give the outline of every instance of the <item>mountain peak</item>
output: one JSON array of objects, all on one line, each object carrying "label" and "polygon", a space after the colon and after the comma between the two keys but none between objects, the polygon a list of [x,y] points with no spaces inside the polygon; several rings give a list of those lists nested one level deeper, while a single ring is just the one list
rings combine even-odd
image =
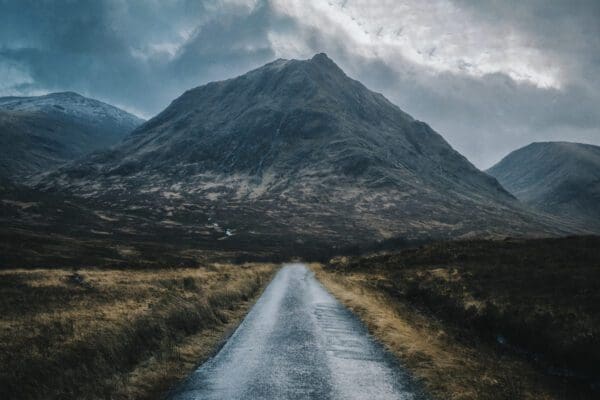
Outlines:
[{"label": "mountain peak", "polygon": [[311,61],[315,62],[324,63],[331,63],[335,64],[327,55],[326,53],[322,52],[314,55],[311,59]]},{"label": "mountain peak", "polygon": [[61,92],[54,92],[38,96],[14,97],[0,97],[0,109],[12,111],[33,111],[37,112],[69,115],[73,117],[90,119],[92,121],[102,118],[108,117],[116,121],[124,121],[125,125],[135,127],[144,121],[136,116],[112,105],[96,99],[86,97],[78,93],[71,91],[65,91]]},{"label": "mountain peak", "polygon": [[309,61],[310,64],[315,65],[319,67],[319,69],[326,70],[331,73],[343,75],[345,77],[346,75],[342,69],[330,58],[328,57],[326,53],[318,53],[312,57]]},{"label": "mountain peak", "polygon": [[85,97],[80,94],[73,91],[60,91],[62,92],[57,92],[49,93],[45,96],[52,97],[63,97],[76,98],[80,98]]},{"label": "mountain peak", "polygon": [[316,53],[312,58],[303,60],[299,59],[291,59],[279,58],[273,61],[266,64],[265,66],[272,65],[277,65],[286,64],[290,62],[290,61],[295,62],[308,62],[327,65],[328,64],[337,66],[333,60],[329,58],[327,54],[323,52],[319,53]]},{"label": "mountain peak", "polygon": [[[557,162],[560,156],[562,161],[571,162],[581,162],[586,160],[593,159],[595,163],[598,163],[600,155],[600,147],[595,145],[564,141],[543,141],[539,142],[533,142],[525,146],[510,153],[499,162],[488,170],[492,172],[501,169],[502,164],[515,162],[517,159],[519,163],[529,163],[534,159],[538,160],[545,159],[551,164]],[[526,168],[522,171],[529,171]]]},{"label": "mountain peak", "polygon": [[293,70],[297,74],[302,74],[314,77],[318,75],[325,76],[329,79],[336,75],[340,78],[348,78],[343,70],[331,59],[324,53],[318,53],[309,59],[289,59],[279,58],[241,76],[242,77],[259,73],[286,73]]}]

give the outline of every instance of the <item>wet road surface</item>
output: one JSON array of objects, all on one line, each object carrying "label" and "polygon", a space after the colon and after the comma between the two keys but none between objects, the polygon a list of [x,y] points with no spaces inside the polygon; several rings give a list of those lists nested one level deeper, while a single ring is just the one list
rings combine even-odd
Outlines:
[{"label": "wet road surface", "polygon": [[394,358],[369,336],[361,322],[324,289],[304,264],[287,264],[278,273],[242,323],[217,355],[205,363],[168,397],[173,400],[214,399],[232,400],[277,399],[338,399],[342,400],[361,399],[377,400],[382,399],[423,399],[406,373],[397,363]]}]

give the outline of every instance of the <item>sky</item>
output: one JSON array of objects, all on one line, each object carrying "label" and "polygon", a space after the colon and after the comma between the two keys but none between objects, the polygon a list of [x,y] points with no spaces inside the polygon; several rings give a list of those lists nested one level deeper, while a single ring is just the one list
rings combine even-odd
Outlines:
[{"label": "sky", "polygon": [[509,152],[535,141],[574,141],[600,145],[600,0],[431,0],[426,2],[419,0],[103,0],[58,1],[0,0],[0,95],[35,95],[69,90],[119,106],[142,117],[151,118],[186,90],[212,81],[233,77],[278,58],[306,59],[325,51],[347,74],[382,94],[414,117],[429,124],[481,170],[490,167]]}]

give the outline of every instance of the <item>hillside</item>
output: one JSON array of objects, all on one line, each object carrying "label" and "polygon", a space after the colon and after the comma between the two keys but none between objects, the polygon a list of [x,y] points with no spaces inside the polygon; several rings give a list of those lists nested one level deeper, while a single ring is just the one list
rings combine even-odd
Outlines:
[{"label": "hillside", "polygon": [[522,201],[542,211],[575,221],[600,233],[600,147],[586,144],[562,142],[544,142],[531,144],[513,152],[487,171],[491,175],[497,178],[504,187]]},{"label": "hillside", "polygon": [[382,96],[350,78],[323,53],[308,60],[278,60],[233,79],[212,83],[187,91],[158,115],[139,127],[117,147],[71,164],[38,179],[37,188],[48,191],[64,191],[95,200],[117,212],[134,210],[150,220],[188,237],[196,243],[213,240],[215,228],[221,232],[220,242],[210,245],[234,249],[270,247],[278,250],[319,246],[343,246],[397,236],[413,239],[449,237],[545,234],[567,232],[555,221],[545,222],[537,215],[525,209],[491,177],[477,169],[425,123],[414,119]]},{"label": "hillside", "polygon": [[69,92],[64,92],[35,97],[0,97],[0,147],[4,150],[0,156],[0,174],[17,179],[21,179],[29,175],[44,171],[94,151],[114,145],[143,121],[135,116],[113,106]]}]

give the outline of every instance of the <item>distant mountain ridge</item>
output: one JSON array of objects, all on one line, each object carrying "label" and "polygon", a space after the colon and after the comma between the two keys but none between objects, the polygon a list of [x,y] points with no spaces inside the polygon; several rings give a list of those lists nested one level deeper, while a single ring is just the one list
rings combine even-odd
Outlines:
[{"label": "distant mountain ridge", "polygon": [[523,207],[493,178],[477,169],[426,124],[411,117],[381,95],[373,92],[349,77],[323,53],[308,60],[278,60],[236,78],[212,83],[187,91],[158,115],[135,129],[119,146],[72,163],[37,180],[37,188],[49,191],[66,191],[79,196],[96,199],[120,214],[124,210],[152,210],[147,220],[199,240],[214,237],[215,230],[221,229],[220,246],[236,247],[241,243],[276,247],[284,239],[300,246],[310,242],[338,246],[399,236],[409,238],[511,235],[567,232],[557,221],[547,221]]},{"label": "distant mountain ridge", "polygon": [[3,150],[0,160],[0,173],[15,179],[19,179],[52,168],[96,150],[108,147],[115,144],[136,127],[141,124],[143,120],[114,106],[70,92],[62,92],[34,97],[0,97],[0,146]]},{"label": "distant mountain ridge", "polygon": [[541,142],[528,145],[511,153],[486,172],[497,178],[504,187],[525,203],[545,212],[576,221],[600,233],[600,146],[567,142]]}]

